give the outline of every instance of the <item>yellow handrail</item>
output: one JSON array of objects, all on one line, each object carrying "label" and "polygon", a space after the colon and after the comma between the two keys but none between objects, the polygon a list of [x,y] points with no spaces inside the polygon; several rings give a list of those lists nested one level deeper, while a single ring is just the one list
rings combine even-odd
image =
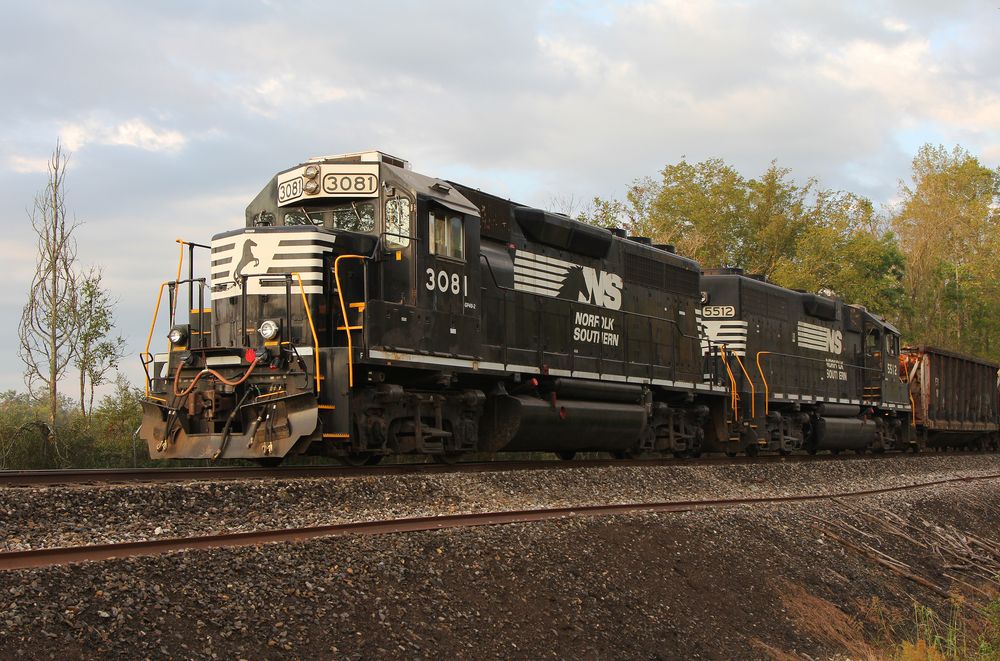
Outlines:
[{"label": "yellow handrail", "polygon": [[[184,254],[184,246],[189,243],[181,239],[176,239],[175,242],[179,244],[180,253],[177,274],[175,282],[180,282],[182,270]],[[179,298],[179,286],[174,299],[171,312],[172,317],[176,315],[176,309]]]},{"label": "yellow handrail", "polygon": [[347,342],[348,348],[348,364],[349,386],[353,388],[353,349],[351,331],[351,327],[348,321],[347,312],[339,277],[339,264],[342,259],[366,259],[364,255],[350,254],[345,254],[336,257],[334,263],[334,274],[340,306],[346,329]]},{"label": "yellow handrail", "polygon": [[751,418],[755,418],[755,387],[750,376],[749,375],[738,354],[734,352],[734,354],[740,367],[750,386],[751,394]]},{"label": "yellow handrail", "polygon": [[765,396],[764,405],[765,403],[765,417],[769,412],[769,385],[767,381],[761,365],[760,359],[762,355],[769,355],[773,352],[765,351],[756,353],[756,363],[764,384]]},{"label": "yellow handrail", "polygon": [[297,278],[300,290],[300,294],[303,302],[314,344],[315,372],[314,378],[317,396],[319,395],[321,387],[320,364],[318,340],[307,297],[304,290],[304,286],[302,278],[299,272],[290,273]]},{"label": "yellow handrail", "polygon": [[[171,283],[168,281],[161,284],[158,295],[150,328],[145,349],[141,356],[144,359],[149,356],[150,356],[149,351],[154,330],[162,297],[163,289]],[[149,378],[146,378],[145,392],[147,399],[150,394],[149,382]]]},{"label": "yellow handrail", "polygon": [[720,347],[720,352],[723,363],[731,382],[731,406],[734,412],[735,418],[737,421],[739,418],[739,411],[737,407],[737,394],[735,381],[735,377],[728,364],[728,361],[726,357],[725,346],[723,343]]}]

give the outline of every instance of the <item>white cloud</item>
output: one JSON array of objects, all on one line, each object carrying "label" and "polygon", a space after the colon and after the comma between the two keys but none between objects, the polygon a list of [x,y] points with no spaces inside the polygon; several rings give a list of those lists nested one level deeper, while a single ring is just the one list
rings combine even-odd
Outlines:
[{"label": "white cloud", "polygon": [[366,94],[362,89],[333,85],[320,78],[308,78],[286,73],[265,78],[248,85],[237,86],[235,92],[245,106],[255,113],[268,118],[273,118],[289,111],[304,111],[320,105],[349,99],[356,100],[363,100]]},{"label": "white cloud", "polygon": [[60,127],[59,132],[60,138],[68,150],[75,151],[90,143],[133,147],[151,152],[175,152],[183,148],[188,141],[187,137],[179,131],[154,127],[141,119],[135,118],[120,123],[108,125],[94,119],[78,122],[63,123]]},{"label": "white cloud", "polygon": [[11,170],[21,174],[48,173],[48,159],[43,157],[33,157],[13,154],[8,157],[8,162]]},{"label": "white cloud", "polygon": [[891,17],[885,17],[881,23],[883,28],[890,32],[903,33],[909,31],[910,27],[907,23],[897,18]]}]

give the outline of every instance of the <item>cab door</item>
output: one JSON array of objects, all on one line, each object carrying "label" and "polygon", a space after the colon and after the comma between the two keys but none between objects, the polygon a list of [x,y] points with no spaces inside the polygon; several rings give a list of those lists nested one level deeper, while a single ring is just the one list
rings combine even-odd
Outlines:
[{"label": "cab door", "polygon": [[867,401],[878,402],[882,401],[882,391],[884,372],[884,356],[882,340],[882,329],[878,326],[866,323],[864,333],[863,347],[864,357],[863,397]]},{"label": "cab door", "polygon": [[481,338],[480,312],[479,217],[447,207],[432,199],[418,200],[418,234],[421,238],[420,255],[417,272],[417,300],[423,319],[422,349],[435,353],[464,358],[479,358]]}]

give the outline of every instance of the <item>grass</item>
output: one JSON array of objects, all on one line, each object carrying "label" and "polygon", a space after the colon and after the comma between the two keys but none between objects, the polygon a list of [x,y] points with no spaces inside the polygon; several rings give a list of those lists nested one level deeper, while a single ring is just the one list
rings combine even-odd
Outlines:
[{"label": "grass", "polygon": [[950,612],[946,618],[925,605],[913,604],[913,637],[899,643],[892,658],[896,661],[1000,661],[1000,596],[996,596],[984,605],[975,605],[961,598],[954,598],[951,603]]}]

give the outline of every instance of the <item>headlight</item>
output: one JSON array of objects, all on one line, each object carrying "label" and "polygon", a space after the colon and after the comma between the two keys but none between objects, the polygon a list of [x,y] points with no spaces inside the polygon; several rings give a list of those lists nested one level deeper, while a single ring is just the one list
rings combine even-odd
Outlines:
[{"label": "headlight", "polygon": [[171,344],[175,345],[182,344],[187,337],[187,330],[181,326],[174,326],[169,332],[167,337]]},{"label": "headlight", "polygon": [[307,180],[304,185],[304,191],[308,194],[316,194],[319,190],[319,185],[317,181],[313,180]]},{"label": "headlight", "polygon": [[265,320],[260,326],[258,330],[259,334],[266,340],[271,340],[278,336],[279,328],[278,323],[272,320]]},{"label": "headlight", "polygon": [[315,179],[320,172],[320,166],[313,164],[306,166],[303,172],[303,176],[307,179]]}]

